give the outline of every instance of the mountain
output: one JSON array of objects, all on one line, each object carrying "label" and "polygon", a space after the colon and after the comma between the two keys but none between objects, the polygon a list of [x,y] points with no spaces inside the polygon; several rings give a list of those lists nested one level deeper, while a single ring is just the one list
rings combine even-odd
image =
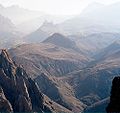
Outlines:
[{"label": "mountain", "polygon": [[[53,76],[51,77],[43,73],[42,74],[36,77],[35,80],[38,84],[39,87],[41,91],[45,94],[51,99],[55,101],[57,103],[72,111],[73,112],[79,112],[83,111],[83,109],[87,106],[84,104],[75,97],[74,92],[72,87],[67,84],[65,84],[65,83],[61,81],[59,77],[55,77]],[[53,93],[54,91],[54,95]]]},{"label": "mountain", "polygon": [[43,16],[43,13],[38,11],[33,11],[19,7],[18,5],[14,5],[7,7],[1,6],[0,10],[0,14],[12,20],[12,22],[16,25],[17,25],[23,22],[36,18],[41,16],[42,14]]},{"label": "mountain", "polygon": [[[65,74],[66,74],[75,70],[79,70],[79,69],[83,68],[90,59],[79,53],[73,50],[60,47],[49,43],[40,43],[38,44],[25,44],[9,50],[9,52],[14,61],[16,61],[18,64],[23,66],[29,75],[31,77],[37,82],[40,89],[40,90],[52,100],[64,107],[75,112],[78,112],[83,111],[83,110],[86,105],[84,104],[75,97],[74,91],[72,87],[61,80],[62,75],[64,78]],[[54,95],[52,95],[53,93],[54,91]]]},{"label": "mountain", "polygon": [[38,112],[46,111],[46,110],[50,112],[50,109],[45,106],[44,107],[43,101],[44,103],[43,98],[44,100],[42,93],[40,92],[39,91],[35,83],[32,79],[28,78],[28,76],[22,67],[19,67],[15,66],[15,65],[9,56],[6,50],[2,50],[2,51],[0,55],[0,90],[1,99],[0,102],[0,111],[3,112],[25,112],[40,111]]},{"label": "mountain", "polygon": [[[112,78],[119,74],[119,68],[107,69],[104,67],[98,67],[97,61],[95,62],[91,62],[88,60],[83,63],[81,63],[83,57],[80,56],[80,53],[74,51],[70,49],[66,49],[62,47],[56,46],[53,44],[40,43],[38,44],[26,44],[9,50],[9,52],[12,57],[17,63],[18,64],[23,66],[29,75],[31,77],[37,82],[40,89],[40,90],[52,100],[64,107],[75,112],[82,111],[83,111],[85,107],[86,109],[92,106],[96,105],[95,109],[99,109],[99,106],[106,105],[106,103],[102,104],[103,100],[109,97]],[[88,64],[87,66],[88,62],[90,62],[89,65]],[[53,94],[52,92],[54,92],[54,96]]]},{"label": "mountain", "polygon": [[119,68],[120,58],[119,60],[120,50],[120,41],[118,40],[114,42],[110,45],[102,50],[96,55],[95,54],[96,61],[96,65],[97,63],[96,67],[104,67],[106,69],[114,68],[113,69]]},{"label": "mountain", "polygon": [[46,39],[49,35],[49,34],[45,32],[40,29],[37,29],[37,30],[31,33],[24,37],[24,41],[27,43],[37,43],[41,42]]},{"label": "mountain", "polygon": [[[19,63],[24,65],[26,70],[30,71],[30,73],[36,72],[34,73],[39,74],[40,74],[42,69],[42,72],[49,73],[51,75],[59,76],[63,76],[63,75],[73,71],[81,68],[85,66],[88,61],[91,60],[90,58],[81,53],[79,53],[73,50],[64,48],[65,47],[60,47],[53,44],[43,43],[39,43],[37,44],[26,44],[10,49],[10,53],[14,59],[15,60],[19,62]],[[25,65],[29,65],[29,67],[27,66]],[[24,62],[26,61],[27,63]]]},{"label": "mountain", "polygon": [[[29,34],[34,31],[35,31],[40,28],[41,28],[42,31],[44,31],[44,28],[49,30],[48,34],[50,31],[50,33],[53,32],[52,30],[56,31],[54,27],[56,26],[52,26],[53,23],[53,25],[64,22],[66,20],[74,16],[68,16],[60,15],[56,15],[42,14],[44,15],[39,14],[38,13],[39,17],[28,20],[21,23],[17,25],[17,28],[21,31],[22,31],[27,34]],[[51,25],[51,26],[48,25],[51,23],[52,23]],[[63,32],[62,29],[61,31]],[[50,29],[51,27],[51,31]],[[44,27],[45,26],[47,27]]]},{"label": "mountain", "polygon": [[90,106],[86,109],[85,108],[84,113],[97,112],[106,112],[106,108],[110,100],[108,99],[110,98],[105,98],[107,99],[104,99],[101,101],[94,104]]},{"label": "mountain", "polygon": [[1,33],[2,32],[11,32],[14,28],[15,30],[15,27],[13,23],[12,24],[11,20],[8,20],[10,19],[3,17],[5,16],[0,15],[0,21],[1,19],[0,24],[0,26],[3,26],[1,27],[0,28]]},{"label": "mountain", "polygon": [[[88,109],[89,107],[90,106],[94,106],[94,105],[97,101],[98,103],[106,98],[110,96],[110,92],[111,82],[116,75],[117,77],[120,73],[120,69],[119,67],[120,61],[119,55],[120,51],[119,40],[118,40],[102,50],[98,55],[96,55],[95,60],[89,63],[88,64],[86,67],[81,70],[74,71],[68,74],[64,77],[61,78],[62,80],[66,82],[75,89],[74,90],[74,91],[77,98],[85,104],[88,105]],[[97,108],[95,107],[95,111]],[[94,108],[92,108],[90,109],[94,109]]]},{"label": "mountain", "polygon": [[52,22],[46,21],[40,26],[40,28],[41,30],[45,32],[46,32],[51,35],[55,33],[65,34],[66,36],[66,30],[65,32],[63,28],[59,26],[61,24],[58,23],[56,24]]},{"label": "mountain", "polygon": [[12,22],[10,22],[12,21],[7,18],[1,15],[0,16],[0,37],[1,43],[0,44],[0,48],[8,48],[13,46],[14,45],[19,44],[17,43],[22,43],[22,38],[21,37],[23,36],[22,33],[21,33],[17,30],[15,26]]},{"label": "mountain", "polygon": [[[119,41],[120,40],[116,41],[107,47],[103,49],[100,53],[95,56],[96,60],[92,62],[89,63],[84,69],[77,71],[75,71],[69,74],[64,78],[62,79],[64,80],[71,85],[75,87],[74,88],[76,93],[77,98],[79,98],[83,103],[88,105],[89,106],[94,106],[94,103],[98,102],[98,104],[100,100],[104,100],[106,98],[110,96],[110,88],[112,84],[111,83],[114,77],[119,75],[120,74],[120,70],[119,65],[120,64],[119,60],[120,46]],[[96,110],[97,109],[95,106],[95,109],[93,107],[89,110]],[[73,82],[68,82],[71,81]]]},{"label": "mountain", "polygon": [[120,112],[120,107],[119,109],[120,102],[120,98],[119,93],[120,95],[120,88],[119,90],[120,84],[120,77],[118,77],[120,76],[116,77],[113,79],[112,86],[110,99],[110,103],[108,105],[106,109],[107,113],[114,112]]},{"label": "mountain", "polygon": [[56,103],[52,100],[50,99],[39,90],[38,86],[29,76],[23,68],[21,65],[17,66],[17,64],[13,62],[6,50],[1,50],[0,59],[0,96],[0,112],[66,112],[71,113],[71,111]]},{"label": "mountain", "polygon": [[63,35],[59,34],[60,33],[56,33],[52,35],[42,42],[45,43],[50,43],[55,45],[58,46],[68,49],[72,49],[76,51],[79,51],[79,49],[76,45],[76,43]]},{"label": "mountain", "polygon": [[39,27],[37,27],[39,28],[31,33],[27,34],[24,38],[25,42],[32,43],[36,43],[44,41],[44,40],[53,34],[61,30],[57,30],[60,29],[54,26],[56,25],[51,22],[48,22],[47,21],[43,22],[43,24]]},{"label": "mountain", "polygon": [[69,36],[69,38],[76,42],[78,48],[85,53],[90,56],[92,56],[96,54],[100,51],[105,48],[111,44],[115,41],[119,39],[120,38],[120,34],[119,33],[107,32],[102,32],[100,33],[93,33],[92,35],[92,33],[89,35],[73,35]]},{"label": "mountain", "polygon": [[[100,54],[93,58],[95,59],[95,60],[91,62],[91,59],[86,55],[76,51],[73,48],[71,49],[72,46],[67,46],[60,41],[56,42],[59,37],[62,37],[62,42],[66,41],[71,45],[75,45],[72,41],[67,39],[70,39],[66,37],[57,33],[52,35],[48,38],[44,42],[36,44],[26,44],[10,49],[9,52],[11,56],[17,63],[17,64],[22,65],[29,75],[31,77],[37,82],[40,89],[40,90],[52,100],[56,102],[58,104],[70,110],[70,111],[79,112],[84,110],[84,108],[91,110],[97,110],[101,108],[101,106],[106,106],[106,100],[104,103],[104,99],[108,98],[110,96],[110,92],[111,82],[115,76],[120,74],[119,67],[119,41],[117,41],[113,43],[114,39],[112,38],[111,34],[105,34],[106,38],[106,40],[111,36],[109,44],[110,43],[112,43],[112,44],[102,50]],[[51,92],[51,91],[55,92],[53,96]],[[116,34],[115,37],[120,35]],[[112,65],[109,64],[113,61]],[[113,63],[117,63],[114,66]],[[107,59],[111,59],[112,60],[107,60]],[[105,50],[105,54],[103,54],[104,52]],[[100,37],[102,37],[101,34]]]},{"label": "mountain", "polygon": [[[109,25],[107,24],[114,25],[118,25],[118,27],[120,23],[118,22],[120,21],[116,21],[116,17],[117,19],[120,18],[118,15],[119,15],[118,9],[119,11],[120,7],[120,2],[115,3],[110,5],[104,5],[97,8],[95,9],[97,10],[91,11],[89,13],[89,11],[86,13],[84,13],[84,10],[81,15],[82,17],[86,17],[90,19],[93,19],[93,21],[100,22],[102,22],[103,25]],[[90,6],[86,8],[86,9],[90,10],[92,6],[92,3],[90,8]],[[106,17],[105,19],[101,18],[103,17],[101,16]]]},{"label": "mountain", "polygon": [[17,5],[12,5],[8,7],[3,7],[5,6],[0,5],[0,14],[4,16],[5,17],[9,18],[12,22],[13,23],[16,25],[17,29],[26,35],[30,34],[32,32],[37,30],[37,28],[38,30],[41,25],[42,27],[42,25],[45,21],[57,23],[60,23],[72,17],[72,16],[56,15],[51,15],[40,11],[36,11],[23,8]]},{"label": "mountain", "polygon": [[[115,32],[119,33],[120,26],[119,28],[120,22],[118,21],[120,17],[119,14],[118,10],[120,10],[120,3],[118,3],[110,5],[104,5],[96,3],[92,3],[94,4],[89,4],[88,7],[84,8],[86,9],[82,11],[82,13],[76,16],[64,21],[64,22],[57,24],[54,25],[54,28],[58,28],[56,29],[57,31],[55,32],[61,33],[65,35],[72,35],[89,34],[105,32]],[[55,33],[54,30],[55,29],[46,28],[48,27],[44,26],[44,30],[45,32],[50,31]],[[117,21],[116,19],[117,17]]]},{"label": "mountain", "polygon": [[[119,14],[118,10],[119,10],[120,3],[118,3],[110,5],[105,5],[97,3],[93,3],[91,4],[90,4],[83,10],[81,14],[78,15],[73,17],[73,16],[68,17],[66,16],[62,17],[60,16],[54,17],[56,16],[46,14],[38,11],[32,11],[18,7],[19,6],[13,6],[5,8],[3,7],[0,14],[9,18],[15,23],[16,23],[17,27],[18,28],[25,33],[28,34],[38,29],[40,29],[45,32],[49,34],[60,33],[64,35],[72,35],[89,34],[105,32],[113,32],[118,33],[120,28],[119,25],[120,25],[119,21],[118,21],[120,17],[118,16]],[[63,20],[59,22],[58,20]],[[105,19],[103,18],[104,16],[105,18]],[[116,19],[117,17],[117,20]]]}]

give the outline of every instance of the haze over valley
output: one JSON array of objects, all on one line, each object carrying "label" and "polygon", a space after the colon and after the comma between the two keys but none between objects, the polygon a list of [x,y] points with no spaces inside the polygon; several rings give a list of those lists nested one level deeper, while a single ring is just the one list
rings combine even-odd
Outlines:
[{"label": "haze over valley", "polygon": [[120,13],[120,0],[111,0],[93,0],[67,1],[69,0],[61,1],[57,0],[57,2],[53,0],[51,2],[46,0],[43,2],[40,0],[39,2],[31,0],[20,1],[10,0],[9,2],[0,0],[0,71],[0,112],[52,112],[62,112],[66,113],[79,112],[85,113],[92,112],[105,112],[110,110],[114,107],[112,98],[120,98],[113,96],[115,91],[117,96],[120,91],[115,87],[119,87],[120,83],[116,83],[118,78],[114,79],[115,77],[120,75]]}]

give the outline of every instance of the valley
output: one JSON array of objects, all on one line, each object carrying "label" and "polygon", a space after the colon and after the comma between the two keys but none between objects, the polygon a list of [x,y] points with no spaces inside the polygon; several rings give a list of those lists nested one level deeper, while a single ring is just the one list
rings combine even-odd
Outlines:
[{"label": "valley", "polygon": [[113,110],[110,108],[114,107],[112,98],[120,98],[114,95],[114,90],[117,94],[119,89],[115,88],[120,85],[114,82],[117,75],[120,76],[120,30],[119,13],[120,3],[116,4],[109,5],[105,5],[98,3],[92,3],[94,4],[89,4],[84,8],[80,14],[76,15],[54,15],[43,12],[42,11],[32,10],[15,5],[7,6],[0,5],[0,112],[40,112],[44,113],[48,112],[53,113],[61,112],[66,113],[71,113],[75,112],[83,113],[106,112],[106,110]]}]

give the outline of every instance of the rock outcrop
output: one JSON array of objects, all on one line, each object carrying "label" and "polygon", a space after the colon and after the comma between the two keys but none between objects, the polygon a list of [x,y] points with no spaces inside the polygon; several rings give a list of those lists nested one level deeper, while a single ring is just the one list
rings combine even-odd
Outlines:
[{"label": "rock outcrop", "polygon": [[24,69],[20,66],[16,66],[11,59],[8,54],[6,50],[2,50],[0,56],[0,112],[51,112],[49,108],[48,107],[44,105],[44,97],[42,93],[39,90],[35,82],[30,78],[28,76]]},{"label": "rock outcrop", "polygon": [[114,113],[112,112],[117,113],[119,113],[120,111],[120,77],[115,77],[112,83],[112,90],[111,91],[110,102],[107,108],[106,109],[107,113]]},{"label": "rock outcrop", "polygon": [[0,112],[13,112],[13,111],[12,107],[10,103],[6,98],[4,94],[3,90],[0,86]]}]

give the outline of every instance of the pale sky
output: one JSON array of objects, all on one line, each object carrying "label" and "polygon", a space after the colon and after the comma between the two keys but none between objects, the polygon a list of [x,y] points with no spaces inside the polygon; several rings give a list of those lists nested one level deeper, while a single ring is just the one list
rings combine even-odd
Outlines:
[{"label": "pale sky", "polygon": [[82,9],[83,9],[90,3],[95,2],[99,2],[105,4],[111,4],[116,2],[120,2],[120,0],[0,0],[0,4],[5,5],[3,6],[18,5],[21,7],[33,10],[37,10],[45,12],[50,14],[61,15],[75,15],[80,13]]}]

